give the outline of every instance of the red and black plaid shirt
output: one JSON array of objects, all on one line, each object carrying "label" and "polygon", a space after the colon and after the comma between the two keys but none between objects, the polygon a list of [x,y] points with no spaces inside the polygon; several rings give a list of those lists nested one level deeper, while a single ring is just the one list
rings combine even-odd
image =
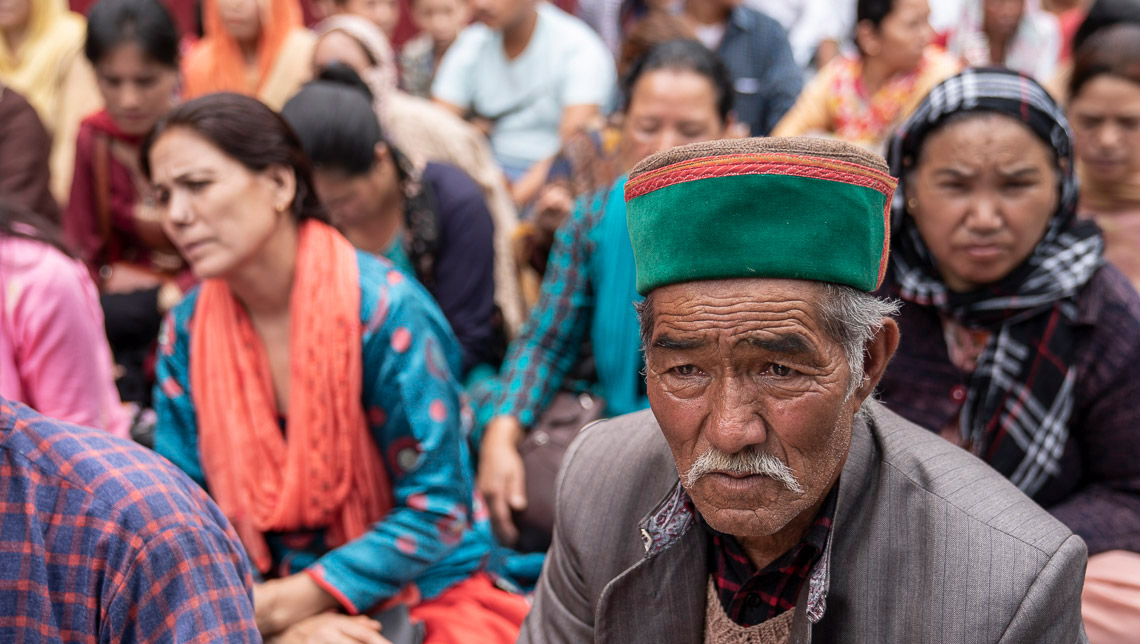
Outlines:
[{"label": "red and black plaid shirt", "polygon": [[822,555],[831,528],[836,502],[836,484],[825,500],[817,516],[799,543],[765,568],[758,571],[734,537],[720,533],[706,526],[710,533],[709,562],[721,603],[728,617],[741,626],[753,626],[764,622],[794,607],[803,584],[810,574],[812,568]]}]

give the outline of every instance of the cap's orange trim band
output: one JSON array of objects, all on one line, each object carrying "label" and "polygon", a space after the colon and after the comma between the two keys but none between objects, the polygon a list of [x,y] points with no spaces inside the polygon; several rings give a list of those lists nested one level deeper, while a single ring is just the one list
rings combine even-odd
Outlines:
[{"label": "cap's orange trim band", "polygon": [[817,157],[775,153],[721,155],[691,159],[666,166],[640,175],[628,181],[625,191],[627,201],[671,185],[713,177],[767,174],[813,178],[872,188],[890,196],[898,182],[888,174],[859,164]]}]

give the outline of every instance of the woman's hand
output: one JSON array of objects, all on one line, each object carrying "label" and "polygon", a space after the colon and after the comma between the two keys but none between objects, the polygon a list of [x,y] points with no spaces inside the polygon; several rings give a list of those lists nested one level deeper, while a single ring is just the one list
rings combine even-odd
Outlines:
[{"label": "woman's hand", "polygon": [[477,484],[487,503],[493,528],[500,542],[509,546],[517,542],[519,535],[512,519],[512,511],[523,511],[527,506],[524,465],[518,450],[518,444],[522,436],[522,427],[514,417],[501,416],[491,420],[485,430],[480,449]]},{"label": "woman's hand", "polygon": [[378,622],[366,616],[350,616],[333,613],[323,613],[301,621],[277,635],[266,640],[267,644],[392,644],[380,634],[381,626]]},{"label": "woman's hand", "polygon": [[254,587],[254,599],[255,619],[260,632],[264,636],[275,635],[305,619],[337,607],[338,603],[334,597],[319,586],[306,573],[300,573],[259,584]]}]

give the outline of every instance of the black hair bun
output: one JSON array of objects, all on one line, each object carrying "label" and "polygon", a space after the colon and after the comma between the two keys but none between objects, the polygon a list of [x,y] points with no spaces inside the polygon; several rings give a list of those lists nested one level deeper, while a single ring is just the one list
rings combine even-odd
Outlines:
[{"label": "black hair bun", "polygon": [[375,98],[370,88],[352,68],[342,62],[334,62],[319,69],[315,81],[326,82],[341,85],[355,89],[363,93],[371,103]]}]

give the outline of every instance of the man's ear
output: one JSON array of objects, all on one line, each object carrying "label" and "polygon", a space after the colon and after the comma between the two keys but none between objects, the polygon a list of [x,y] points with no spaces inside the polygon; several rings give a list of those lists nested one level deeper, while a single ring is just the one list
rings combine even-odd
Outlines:
[{"label": "man's ear", "polygon": [[866,344],[864,358],[864,380],[856,390],[856,396],[860,404],[871,395],[884,373],[899,344],[900,334],[897,323],[892,318],[884,318],[881,327],[872,339]]}]

